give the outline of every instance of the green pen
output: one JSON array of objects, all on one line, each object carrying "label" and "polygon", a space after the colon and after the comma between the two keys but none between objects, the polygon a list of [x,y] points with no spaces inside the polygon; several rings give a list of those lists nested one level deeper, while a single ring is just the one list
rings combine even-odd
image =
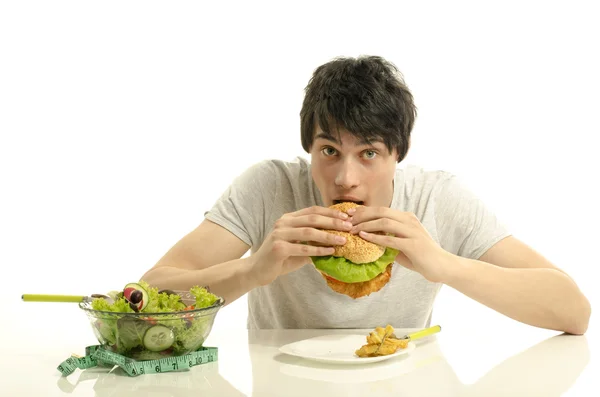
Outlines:
[{"label": "green pen", "polygon": [[421,338],[437,333],[441,331],[441,327],[440,325],[436,325],[429,328],[411,333],[407,334],[402,337],[396,338],[398,339],[407,340],[405,339],[411,340],[411,341],[416,339]]},{"label": "green pen", "polygon": [[112,298],[106,295],[102,294],[93,294],[90,296],[68,295],[37,294],[22,294],[22,300],[26,302],[68,302],[75,303],[86,302],[90,303],[95,298],[102,298],[112,302],[113,300]]}]

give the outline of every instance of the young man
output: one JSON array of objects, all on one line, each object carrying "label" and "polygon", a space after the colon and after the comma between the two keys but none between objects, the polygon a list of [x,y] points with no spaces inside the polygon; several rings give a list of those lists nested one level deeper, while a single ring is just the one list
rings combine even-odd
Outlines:
[{"label": "young man", "polygon": [[[505,315],[530,325],[582,335],[587,329],[591,309],[588,301],[571,278],[534,250],[512,236],[490,211],[450,173],[424,170],[416,167],[396,168],[407,154],[416,111],[412,96],[394,65],[379,57],[337,58],[317,68],[308,84],[301,112],[301,143],[311,158],[310,162],[300,158],[290,162],[271,160],[255,164],[238,177],[217,201],[200,225],[174,245],[158,263],[143,276],[146,281],[161,288],[186,289],[195,284],[205,285],[230,303],[248,292],[249,328],[369,328],[389,324],[399,327],[425,327],[429,325],[433,303],[440,286],[445,284]],[[310,256],[332,255],[333,246],[345,243],[321,229],[333,229],[357,234],[366,240],[399,250],[389,281],[381,290],[356,300],[333,291],[311,263]],[[365,205],[348,215],[327,207],[338,201],[359,201]],[[251,255],[241,258],[250,249]]]}]

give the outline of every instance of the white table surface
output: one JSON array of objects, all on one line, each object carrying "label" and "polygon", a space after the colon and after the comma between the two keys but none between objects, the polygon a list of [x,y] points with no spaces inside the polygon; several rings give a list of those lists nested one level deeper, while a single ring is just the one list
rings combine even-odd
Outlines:
[{"label": "white table surface", "polygon": [[[3,317],[0,338],[0,395],[5,396],[151,396],[361,396],[368,395],[380,397],[389,396],[587,396],[600,395],[600,366],[591,357],[600,353],[595,335],[571,336],[514,323],[499,318],[504,328],[486,325],[476,331],[442,326],[442,332],[419,342],[412,354],[381,362],[357,366],[323,364],[281,354],[278,349],[284,344],[316,336],[337,333],[361,333],[366,336],[371,330],[262,330],[228,329],[217,322],[205,345],[219,348],[219,361],[194,367],[186,372],[175,372],[129,377],[117,367],[111,372],[101,368],[78,370],[65,378],[55,368],[72,353],[83,354],[86,346],[97,343],[85,316],[72,306],[63,304],[53,307],[52,314],[35,306],[22,307],[18,316]],[[411,330],[399,329],[398,333]]]}]

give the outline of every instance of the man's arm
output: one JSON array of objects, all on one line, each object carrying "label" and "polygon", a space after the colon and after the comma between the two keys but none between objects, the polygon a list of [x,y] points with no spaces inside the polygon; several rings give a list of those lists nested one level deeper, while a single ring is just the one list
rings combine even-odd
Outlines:
[{"label": "man's arm", "polygon": [[573,334],[583,334],[587,330],[591,309],[589,302],[572,279],[564,272],[556,268],[551,262],[519,240],[511,236],[502,239],[476,260],[451,253],[436,243],[414,214],[383,207],[365,207],[354,210],[351,220],[354,226],[351,233],[358,233],[363,238],[374,243],[398,249],[401,253],[395,258],[398,263],[421,274],[429,281],[444,283],[477,301],[501,313],[526,324]]},{"label": "man's arm", "polygon": [[200,270],[224,262],[241,258],[251,247],[228,230],[217,224],[207,219],[205,219],[199,226],[176,243],[159,261],[155,266],[155,268],[166,266],[176,266],[182,268]]},{"label": "man's arm", "polygon": [[[161,288],[186,290],[195,285],[208,286],[212,292],[224,298],[226,303],[230,303],[254,288],[268,284],[280,276],[296,270],[310,262],[310,256],[331,255],[334,251],[333,245],[345,244],[345,240],[339,241],[337,235],[323,231],[327,229],[348,231],[352,225],[344,221],[347,216],[340,211],[324,207],[315,206],[285,214],[275,222],[273,229],[264,240],[257,251],[246,258],[241,258],[250,247],[236,236],[224,228],[206,220],[195,230],[183,238],[166,253],[155,266],[143,275],[142,279],[151,285]],[[318,243],[318,245],[303,244],[304,241]]]},{"label": "man's arm", "polygon": [[477,260],[469,259],[450,254],[445,278],[441,281],[477,301],[515,320],[535,326],[561,331],[572,334],[585,334],[591,313],[591,306],[574,281],[563,271],[559,269],[543,256],[516,238],[511,236],[500,241],[492,247]]},{"label": "man's arm", "polygon": [[250,248],[246,243],[224,228],[208,220],[204,220],[199,226],[176,243],[142,278],[152,286],[171,289],[188,290],[194,285],[209,286],[212,293],[224,298],[226,303],[231,303],[250,290],[257,286],[250,275],[251,265],[248,258],[241,258]]}]

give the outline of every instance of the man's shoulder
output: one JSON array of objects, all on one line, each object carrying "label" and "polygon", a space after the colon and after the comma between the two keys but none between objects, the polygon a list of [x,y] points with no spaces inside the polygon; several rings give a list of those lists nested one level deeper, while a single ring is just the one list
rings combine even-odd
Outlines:
[{"label": "man's shoulder", "polygon": [[442,185],[446,182],[456,177],[456,175],[449,171],[441,169],[433,169],[414,164],[409,164],[403,167],[399,167],[396,171],[396,176],[397,180],[401,181],[405,189],[412,190],[432,190]]},{"label": "man's shoulder", "polygon": [[305,158],[298,156],[290,160],[286,160],[274,158],[265,159],[254,163],[250,165],[249,169],[259,172],[265,171],[274,172],[285,172],[289,173],[305,171],[309,169],[310,165],[309,161]]},{"label": "man's shoulder", "polygon": [[286,181],[294,186],[298,184],[303,186],[309,183],[310,175],[310,164],[308,160],[299,156],[290,160],[276,159],[274,158],[262,160],[250,166],[247,172],[248,172],[258,179],[266,180],[265,179],[271,180],[274,183],[281,183]]},{"label": "man's shoulder", "polygon": [[303,175],[308,175],[308,170],[310,166],[309,162],[305,159],[300,157],[294,158],[296,159],[288,160],[274,159],[274,158],[257,161],[247,166],[245,170],[238,175],[236,181],[242,183],[246,181],[261,180],[268,180],[274,182],[283,178],[293,180]]},{"label": "man's shoulder", "polygon": [[261,162],[264,166],[266,166],[283,170],[296,170],[300,171],[303,170],[307,170],[310,166],[310,162],[305,157],[297,156],[289,160],[277,159],[276,158],[266,159]]}]

